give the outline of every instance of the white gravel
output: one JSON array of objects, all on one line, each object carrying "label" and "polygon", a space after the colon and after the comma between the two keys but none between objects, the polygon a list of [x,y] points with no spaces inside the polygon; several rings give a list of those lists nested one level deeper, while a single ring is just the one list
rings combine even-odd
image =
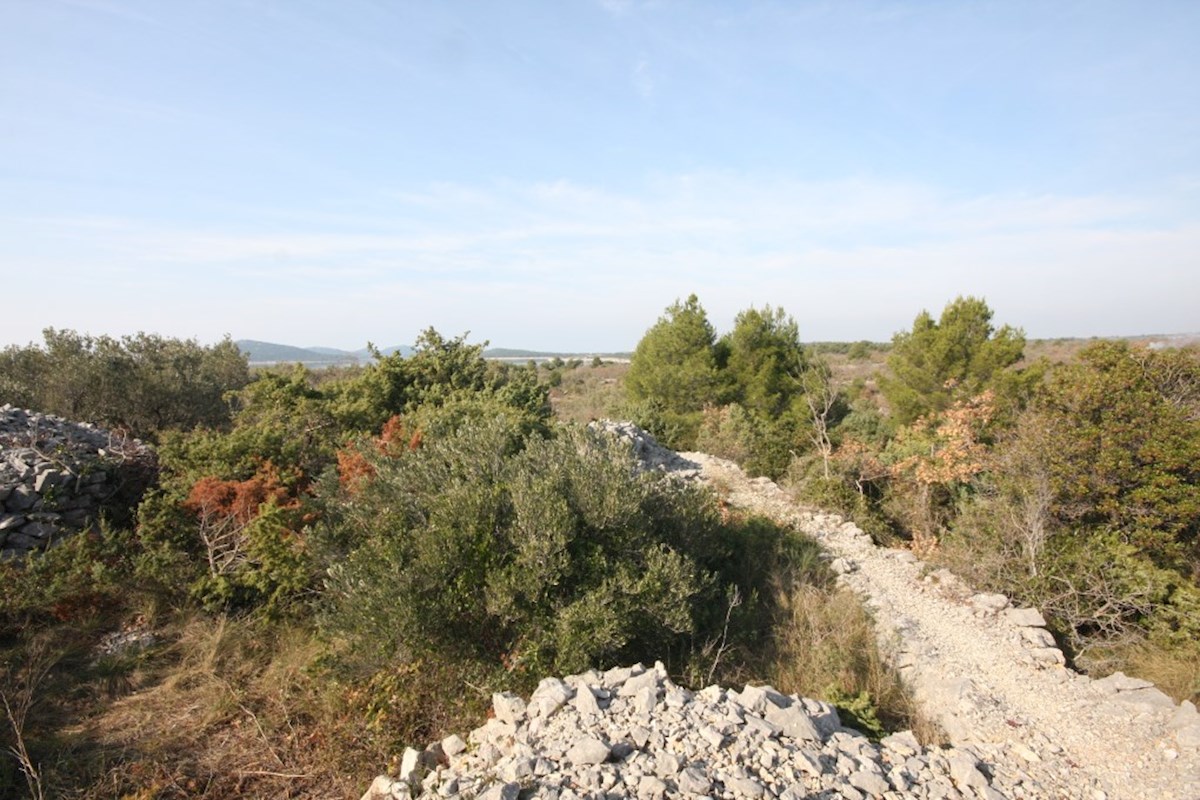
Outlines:
[{"label": "white gravel", "polygon": [[736,464],[701,453],[682,453],[684,459],[733,506],[793,525],[817,539],[828,551],[843,582],[861,595],[875,617],[878,637],[925,712],[941,724],[956,747],[972,749],[996,769],[1027,777],[1028,794],[1014,793],[1014,797],[1194,800],[1200,799],[1200,718],[1191,704],[1179,707],[1150,685],[1119,675],[1096,682],[1059,664],[1059,652],[1048,647],[1043,629],[1019,626],[1037,619],[994,609],[1004,600],[993,595],[972,600],[973,592],[945,570],[932,572],[908,551],[876,547],[864,533],[843,518],[794,505],[771,480],[748,479]]}]

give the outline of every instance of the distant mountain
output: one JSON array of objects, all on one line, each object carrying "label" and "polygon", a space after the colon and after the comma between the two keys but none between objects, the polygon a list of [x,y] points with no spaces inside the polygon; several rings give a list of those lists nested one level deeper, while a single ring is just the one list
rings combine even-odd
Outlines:
[{"label": "distant mountain", "polygon": [[[351,351],[325,347],[300,347],[253,340],[237,340],[235,343],[252,364],[300,363],[307,365],[322,366],[345,364],[368,363],[372,357],[367,348]],[[405,358],[413,352],[413,348],[403,345],[379,348],[383,356],[398,352]]]},{"label": "distant mountain", "polygon": [[557,355],[562,355],[557,353],[508,348],[487,348],[483,353],[484,358],[492,358],[496,359],[507,358],[551,358]]},{"label": "distant mountain", "polygon": [[[415,352],[413,347],[406,345],[397,345],[379,349],[382,355],[387,356],[398,352],[401,356],[406,358]],[[369,350],[366,348],[362,348],[352,353],[363,361],[369,361],[371,357]]]},{"label": "distant mountain", "polygon": [[608,358],[629,358],[632,353],[618,352],[607,353],[590,351],[582,352],[541,351],[507,348],[488,348],[482,354],[485,358],[494,359],[515,359],[519,358],[542,359],[548,359],[556,357],[565,358],[590,358],[597,355]]},{"label": "distant mountain", "polygon": [[[313,346],[305,349],[318,353],[334,356],[341,356],[355,358],[361,361],[369,361],[372,357],[369,349],[365,347],[352,351],[348,351],[335,348]],[[397,345],[379,349],[381,353],[386,356],[398,352],[405,358],[415,352],[413,347],[405,345]]]}]

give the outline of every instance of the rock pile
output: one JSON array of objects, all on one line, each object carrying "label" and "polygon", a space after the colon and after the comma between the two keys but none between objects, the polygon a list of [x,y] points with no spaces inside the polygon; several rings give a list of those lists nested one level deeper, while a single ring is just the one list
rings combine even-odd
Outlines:
[{"label": "rock pile", "polygon": [[615,798],[646,800],[686,797],[804,800],[886,798],[971,798],[1040,797],[1035,787],[1007,784],[969,749],[923,749],[911,732],[896,733],[875,744],[858,732],[842,727],[835,709],[824,702],[782,694],[767,686],[747,686],[740,692],[712,686],[695,693],[671,683],[660,663],[647,670],[640,665],[543,680],[528,701],[506,692],[492,696],[494,717],[464,740],[455,734],[422,750],[406,750],[398,778],[378,776],[362,800],[481,798],[485,800]]},{"label": "rock pile", "polygon": [[152,477],[154,460],[151,451],[139,441],[125,438],[94,426],[4,405],[0,407],[0,558],[17,559],[32,551],[44,549],[64,536],[95,526],[102,511],[117,510],[119,506],[131,507]]},{"label": "rock pile", "polygon": [[590,429],[604,432],[628,442],[640,467],[645,470],[661,470],[683,478],[699,478],[699,464],[688,460],[678,453],[663,446],[650,434],[631,422],[625,422],[602,419],[589,424]]}]

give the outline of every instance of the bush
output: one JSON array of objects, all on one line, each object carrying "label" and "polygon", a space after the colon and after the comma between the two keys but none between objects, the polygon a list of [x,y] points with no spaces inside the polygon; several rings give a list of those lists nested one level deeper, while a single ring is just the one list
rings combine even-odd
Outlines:
[{"label": "bush", "polygon": [[[436,658],[500,664],[527,674],[576,671],[592,665],[673,658],[680,670],[710,642],[724,635],[730,648],[765,633],[772,571],[813,560],[796,537],[764,523],[724,523],[710,494],[658,473],[638,473],[626,444],[587,429],[567,428],[552,438],[524,435],[510,419],[471,419],[441,436],[427,436],[420,448],[386,456],[364,449],[373,474],[341,492],[316,534],[329,565],[322,628],[345,648],[348,667],[365,674],[413,659]],[[727,621],[724,595],[735,584],[743,601]]]},{"label": "bush", "polygon": [[45,329],[43,345],[11,346],[0,352],[0,397],[19,405],[81,421],[88,421],[131,430],[136,436],[153,439],[166,430],[187,430],[199,425],[219,427],[229,422],[229,410],[223,397],[250,382],[247,361],[230,339],[206,347],[193,340],[180,340],[142,333],[117,339],[106,336],[94,337],[67,330]]},{"label": "bush", "polygon": [[627,457],[617,458],[618,444],[576,429],[555,439],[526,438],[510,418],[470,419],[441,436],[429,436],[420,449],[374,460],[375,475],[359,485],[324,527],[324,538],[346,549],[346,559],[330,567],[328,631],[374,648],[385,662],[399,653],[411,658],[437,651],[520,664],[531,669],[571,669],[584,663],[621,658],[631,647],[646,646],[662,625],[675,634],[692,633],[692,602],[709,589],[707,577],[652,524],[660,513],[647,507],[668,499],[665,481],[636,476]]},{"label": "bush", "polygon": [[646,333],[638,343],[625,379],[625,385],[633,404],[652,402],[664,423],[653,433],[669,446],[678,449],[692,449],[700,422],[700,412],[706,406],[720,401],[723,393],[715,332],[695,295],[691,295],[684,304],[678,301],[666,309],[666,313]]}]

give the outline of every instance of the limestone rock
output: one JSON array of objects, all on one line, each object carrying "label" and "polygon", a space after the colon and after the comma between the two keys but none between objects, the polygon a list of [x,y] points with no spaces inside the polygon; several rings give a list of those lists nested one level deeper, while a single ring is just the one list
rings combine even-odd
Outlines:
[{"label": "limestone rock", "polygon": [[770,722],[779,727],[784,734],[794,739],[820,741],[820,734],[812,721],[802,708],[794,705],[785,708],[775,707],[767,708],[766,719]]},{"label": "limestone rock", "polygon": [[512,724],[518,723],[525,717],[526,707],[525,701],[517,695],[507,692],[493,693],[493,709],[496,719]]},{"label": "limestone rock", "polygon": [[979,771],[977,759],[965,752],[959,751],[950,756],[949,761],[950,774],[956,785],[965,790],[969,788],[981,791],[987,788],[989,784],[986,777]]},{"label": "limestone rock", "polygon": [[1111,694],[1149,688],[1153,687],[1153,682],[1127,676],[1122,671],[1117,671],[1106,677],[1092,682],[1092,687],[1102,692]]},{"label": "limestone rock", "polygon": [[1008,597],[1002,594],[988,593],[974,594],[970,599],[970,603],[973,609],[979,612],[987,614],[994,614],[1004,610],[1008,607],[1010,602]]},{"label": "limestone rock", "polygon": [[598,738],[591,736],[587,736],[575,742],[567,753],[567,757],[570,762],[577,765],[602,763],[610,756],[610,747]]},{"label": "limestone rock", "polygon": [[1029,627],[1044,628],[1046,625],[1046,621],[1039,610],[1035,608],[1009,608],[1004,613],[1004,617],[1012,624],[1019,627]]},{"label": "limestone rock", "polygon": [[703,796],[708,795],[712,787],[712,782],[700,769],[694,767],[683,770],[678,776],[677,782],[681,790],[690,794]]},{"label": "limestone rock", "polygon": [[1033,627],[1023,627],[1021,630],[1021,636],[1027,643],[1036,648],[1049,648],[1056,647],[1056,643],[1053,637],[1048,631],[1043,628]]}]

